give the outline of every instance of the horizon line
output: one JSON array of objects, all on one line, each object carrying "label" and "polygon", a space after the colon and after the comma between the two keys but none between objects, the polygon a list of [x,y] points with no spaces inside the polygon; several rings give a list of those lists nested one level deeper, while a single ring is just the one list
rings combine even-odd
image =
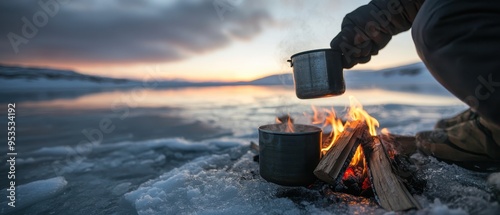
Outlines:
[{"label": "horizon line", "polygon": [[[83,75],[93,77],[116,79],[126,80],[133,81],[141,81],[141,78],[122,77],[110,76],[101,75],[87,74],[84,72],[73,69],[65,68],[61,68],[46,66],[31,66],[16,64],[12,64],[0,62],[0,67],[11,67],[31,69],[39,69],[52,70],[72,72]],[[254,78],[246,80],[241,79],[231,80],[200,80],[185,78],[162,78],[158,81],[180,81],[196,83],[228,83],[249,82],[273,76],[282,75],[293,74],[292,70],[290,72],[283,73],[285,72],[269,73],[268,75],[258,76]],[[344,71],[359,72],[372,72],[384,70],[389,69],[421,63],[423,61],[416,61],[416,62],[401,64],[393,66],[380,69],[344,69]]]}]

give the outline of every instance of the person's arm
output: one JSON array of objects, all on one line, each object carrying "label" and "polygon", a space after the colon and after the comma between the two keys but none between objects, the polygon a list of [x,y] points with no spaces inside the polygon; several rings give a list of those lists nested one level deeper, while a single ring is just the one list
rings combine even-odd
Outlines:
[{"label": "person's arm", "polygon": [[359,63],[366,63],[371,59],[371,55],[375,55],[391,40],[392,36],[404,31],[409,30],[421,6],[425,0],[373,0],[368,4],[360,7],[345,16],[343,20],[340,33],[331,41],[330,45],[333,50],[341,51],[344,55],[343,64],[343,68],[350,68]]}]

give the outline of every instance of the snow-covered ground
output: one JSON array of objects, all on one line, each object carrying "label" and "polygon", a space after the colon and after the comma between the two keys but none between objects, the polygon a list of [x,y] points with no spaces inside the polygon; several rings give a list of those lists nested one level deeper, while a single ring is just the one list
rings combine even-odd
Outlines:
[{"label": "snow-covered ground", "polygon": [[[295,98],[293,89],[280,87],[239,86],[172,89],[143,89],[139,91],[125,90],[90,94],[74,98],[60,98],[16,103],[20,149],[17,160],[17,208],[11,208],[6,205],[6,199],[0,200],[0,213],[21,214],[399,214],[383,210],[373,200],[342,193],[331,193],[327,195],[320,190],[301,187],[285,187],[266,182],[260,177],[258,165],[253,159],[255,153],[249,147],[251,141],[258,142],[257,126],[273,122],[275,116],[289,113],[299,121],[308,119],[304,114],[312,114],[310,104],[326,108],[333,106],[341,114],[348,103],[347,95],[355,95],[370,114],[379,119],[381,126],[389,129],[392,133],[412,135],[419,131],[431,129],[437,119],[453,115],[466,107],[448,94],[443,93],[408,89],[349,89],[343,97],[302,101]],[[500,214],[497,191],[500,187],[500,174],[476,173],[414,153],[412,157],[419,169],[419,177],[427,181],[424,193],[415,196],[424,208],[405,212],[405,214]],[[102,133],[101,141],[92,142],[81,132],[85,129],[98,129],[101,119],[109,119],[116,128],[112,133]],[[6,193],[7,184],[1,183],[2,193]],[[125,102],[123,106],[112,106],[117,101]],[[5,164],[0,172],[8,170]],[[0,153],[5,154],[5,149],[1,148]],[[355,84],[349,80],[348,86]],[[211,136],[206,133],[218,133]]]},{"label": "snow-covered ground", "polygon": [[[83,149],[69,146],[43,147],[35,151],[23,153],[23,159],[18,160],[18,167],[32,170],[28,175],[40,179],[18,187],[18,206],[15,213],[24,214],[50,213],[61,214],[69,212],[73,214],[213,214],[380,214],[387,213],[375,204],[374,200],[341,193],[326,196],[317,190],[300,187],[285,187],[266,182],[259,175],[258,164],[253,161],[254,152],[250,150],[249,143],[257,140],[254,133],[245,137],[225,137],[195,142],[176,138],[172,138],[135,142],[123,142],[98,145]],[[498,214],[500,208],[487,181],[488,174],[471,172],[415,153],[412,158],[416,161],[424,178],[427,182],[427,186],[423,194],[416,197],[425,208],[418,211],[409,211],[408,214]],[[412,112],[414,117],[407,117],[406,121],[425,126],[430,119],[425,107],[404,107]],[[398,110],[388,112],[389,118],[398,115]],[[499,186],[497,179],[491,176],[490,182]],[[391,126],[391,130],[408,129],[404,127]],[[449,111],[441,107],[433,111]],[[2,204],[4,212],[9,210]]]}]

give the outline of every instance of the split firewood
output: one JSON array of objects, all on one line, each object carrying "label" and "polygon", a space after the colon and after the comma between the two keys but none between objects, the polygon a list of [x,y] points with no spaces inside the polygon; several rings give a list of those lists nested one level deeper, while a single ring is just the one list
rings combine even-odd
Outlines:
[{"label": "split firewood", "polygon": [[[421,194],[424,190],[426,186],[426,180],[423,179],[423,172],[421,172],[413,162],[410,156],[416,152],[415,137],[411,136],[406,136],[391,134],[386,134],[382,135],[379,135],[379,139],[383,146],[386,152],[390,159],[391,165],[393,172],[398,178],[402,182],[411,193],[416,194]],[[412,150],[409,148],[415,148]]]},{"label": "split firewood", "polygon": [[368,131],[367,127],[365,122],[357,120],[359,121],[351,121],[346,123],[343,131],[337,139],[335,143],[327,153],[322,158],[313,173],[321,180],[330,184],[334,185],[338,183],[341,179],[353,156],[357,148],[361,142],[359,138],[363,138]]},{"label": "split firewood", "polygon": [[385,134],[379,136],[382,142],[385,143],[393,143],[387,148],[388,144],[384,144],[384,147],[389,150],[394,150],[399,154],[409,156],[415,153],[416,153],[417,149],[415,136],[408,136],[393,134]]},{"label": "split firewood", "polygon": [[378,137],[373,137],[373,143],[369,146],[368,144],[363,147],[365,156],[367,157],[371,183],[376,198],[379,204],[385,209],[391,211],[401,211],[415,208],[420,209],[421,207],[418,202],[394,173],[392,169],[390,160],[383,145]]}]

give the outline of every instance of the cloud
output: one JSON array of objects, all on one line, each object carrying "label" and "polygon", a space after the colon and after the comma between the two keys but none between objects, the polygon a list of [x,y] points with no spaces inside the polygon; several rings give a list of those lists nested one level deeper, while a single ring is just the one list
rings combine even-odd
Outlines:
[{"label": "cloud", "polygon": [[[0,2],[0,62],[14,62],[35,61],[42,62],[101,63],[167,62],[179,60],[227,46],[234,40],[248,40],[259,34],[263,29],[272,25],[273,20],[268,11],[262,7],[263,2],[251,0],[206,0],[146,1],[118,0],[109,1],[89,0],[72,0],[65,4],[56,3],[59,8],[53,7],[44,10],[39,2],[58,2],[54,0],[41,0],[37,1],[17,0]],[[30,39],[26,33],[32,33],[29,28],[23,30],[28,25],[34,25],[37,30],[36,34]],[[11,40],[17,41],[18,45],[12,46]],[[18,54],[14,53],[17,46]],[[56,11],[52,15],[49,11]]]}]

